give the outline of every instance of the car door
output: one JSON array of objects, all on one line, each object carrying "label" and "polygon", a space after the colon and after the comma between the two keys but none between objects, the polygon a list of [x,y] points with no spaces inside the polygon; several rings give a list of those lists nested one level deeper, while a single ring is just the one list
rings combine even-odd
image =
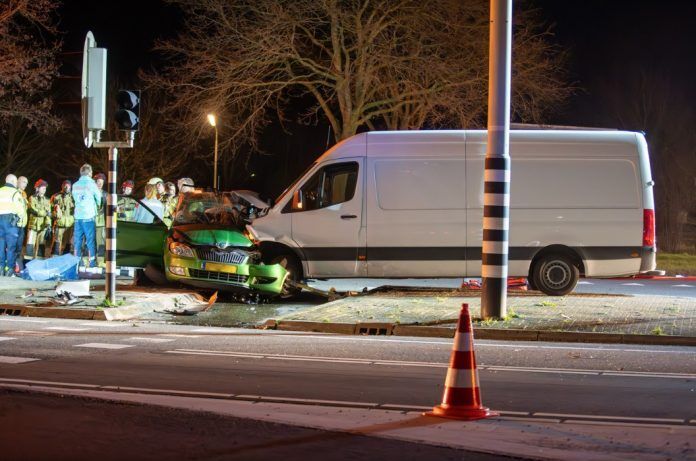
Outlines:
[{"label": "car door", "polygon": [[131,206],[136,213],[119,213],[116,236],[116,258],[118,266],[127,267],[145,267],[149,264],[163,266],[163,248],[168,231],[167,227],[152,210],[140,201],[131,197],[120,197],[119,202],[120,208]]},{"label": "car door", "polygon": [[363,275],[365,268],[364,254],[366,241],[363,217],[362,166],[364,158],[358,157],[345,159],[320,166],[298,190],[297,196],[300,203],[295,202],[291,208],[292,216],[292,237],[304,256],[307,266],[307,277],[347,277]]}]

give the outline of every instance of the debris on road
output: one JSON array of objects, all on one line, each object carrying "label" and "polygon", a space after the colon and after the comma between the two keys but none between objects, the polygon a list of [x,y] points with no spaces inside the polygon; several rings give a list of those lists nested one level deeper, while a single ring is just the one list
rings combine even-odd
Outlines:
[{"label": "debris on road", "polygon": [[212,308],[218,297],[218,292],[216,291],[207,301],[204,297],[196,293],[188,294],[175,298],[174,301],[175,309],[165,309],[161,311],[154,311],[157,312],[162,312],[174,315],[195,315],[202,312],[205,312]]}]

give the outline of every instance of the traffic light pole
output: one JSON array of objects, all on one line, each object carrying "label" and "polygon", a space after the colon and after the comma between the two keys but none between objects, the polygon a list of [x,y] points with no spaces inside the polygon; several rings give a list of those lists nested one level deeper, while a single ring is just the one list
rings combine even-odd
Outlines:
[{"label": "traffic light pole", "polygon": [[488,108],[488,139],[485,163],[484,186],[483,235],[482,262],[482,290],[481,313],[483,319],[496,318],[500,319],[506,317],[508,262],[510,167],[509,145],[510,111],[512,0],[491,0],[490,5],[489,91]]},{"label": "traffic light pole", "polygon": [[132,148],[134,144],[135,131],[128,131],[128,140],[119,142],[107,142],[97,141],[93,143],[93,147],[109,149],[108,162],[106,220],[106,278],[105,297],[109,305],[114,305],[116,302],[116,255],[117,245],[116,241],[117,221],[117,182],[118,148]]}]

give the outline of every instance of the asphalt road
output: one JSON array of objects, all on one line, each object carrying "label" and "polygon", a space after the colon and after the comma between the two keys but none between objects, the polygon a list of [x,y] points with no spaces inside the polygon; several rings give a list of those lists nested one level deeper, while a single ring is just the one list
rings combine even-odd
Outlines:
[{"label": "asphalt road", "polygon": [[[669,296],[696,297],[696,281],[673,279],[581,279],[574,291],[578,293],[590,293],[613,294]],[[455,279],[342,279],[312,280],[310,285],[320,289],[327,290],[332,287],[339,291],[359,291],[366,287],[370,289],[386,285],[414,287],[428,287],[459,288],[464,279],[459,278]]]},{"label": "asphalt road", "polygon": [[[360,337],[154,324],[132,324],[0,317],[0,383],[15,379],[79,384],[235,394],[244,398],[313,399],[336,401],[349,405],[378,404],[388,408],[426,408],[439,402],[452,340],[438,339]],[[659,423],[696,424],[696,352],[693,348],[675,347],[476,341],[483,401],[492,409],[542,416],[559,414],[571,417],[583,415],[613,419],[660,418]]]}]

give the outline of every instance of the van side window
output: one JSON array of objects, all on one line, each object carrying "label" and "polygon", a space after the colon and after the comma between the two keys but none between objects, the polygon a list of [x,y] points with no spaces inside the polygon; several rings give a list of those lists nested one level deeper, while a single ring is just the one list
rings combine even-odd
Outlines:
[{"label": "van side window", "polygon": [[333,164],[325,167],[316,172],[301,188],[302,192],[303,202],[302,211],[314,210],[324,208],[349,201],[354,197],[357,182],[358,170],[358,162],[349,162],[347,163]]}]

